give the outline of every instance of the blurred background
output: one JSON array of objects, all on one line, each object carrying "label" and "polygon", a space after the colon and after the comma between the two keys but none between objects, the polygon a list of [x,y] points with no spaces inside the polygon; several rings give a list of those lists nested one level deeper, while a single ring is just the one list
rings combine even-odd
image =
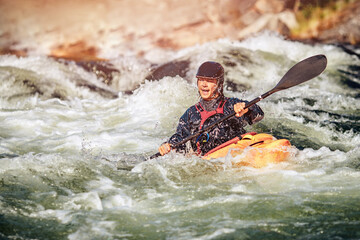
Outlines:
[{"label": "blurred background", "polygon": [[211,0],[207,1],[193,0],[139,0],[135,1],[127,0],[64,0],[60,1],[52,0],[0,0],[0,53],[22,56],[30,54],[37,54],[79,60],[98,60],[116,57],[120,55],[134,54],[140,57],[146,52],[156,47],[175,50],[223,38],[240,40],[266,30],[277,32],[286,38],[299,41],[329,43],[347,45],[358,45],[360,41],[360,1],[356,0]]}]

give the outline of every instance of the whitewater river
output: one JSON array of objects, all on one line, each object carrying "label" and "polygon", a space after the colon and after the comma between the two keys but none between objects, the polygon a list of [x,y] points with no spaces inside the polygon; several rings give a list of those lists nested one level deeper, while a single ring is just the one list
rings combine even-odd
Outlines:
[{"label": "whitewater river", "polygon": [[[288,41],[272,34],[264,34],[243,41],[233,42],[225,39],[177,51],[152,50],[141,57],[102,52],[119,71],[113,75],[111,84],[105,85],[100,77],[74,63],[33,55],[28,57],[0,56],[0,239],[247,239],[360,239],[360,68],[359,51],[352,54],[335,45],[311,45]],[[320,76],[299,86],[276,93],[258,103],[265,112],[265,119],[246,130],[269,133],[279,138],[288,138],[292,144],[290,159],[286,162],[258,169],[247,167],[233,168],[228,157],[212,163],[196,157],[186,157],[176,153],[146,161],[175,130],[181,114],[198,100],[194,74],[202,61],[215,60],[224,64],[227,82],[226,95],[251,100],[274,87],[288,69],[300,60],[316,54],[326,54],[329,65]],[[185,76],[165,77],[156,81],[143,81],[150,68],[173,60],[185,60],[190,63]]]}]

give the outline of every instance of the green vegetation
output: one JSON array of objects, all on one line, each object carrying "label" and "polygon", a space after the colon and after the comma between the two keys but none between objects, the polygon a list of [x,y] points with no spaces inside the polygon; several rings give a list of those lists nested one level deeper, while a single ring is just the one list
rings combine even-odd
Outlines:
[{"label": "green vegetation", "polygon": [[331,22],[331,18],[337,15],[341,11],[343,10],[351,4],[357,0],[316,0],[312,1],[299,1],[296,13],[296,16],[299,26],[291,31],[293,35],[298,35],[307,34],[313,31],[316,31],[320,24],[326,20],[330,20],[328,21]]}]

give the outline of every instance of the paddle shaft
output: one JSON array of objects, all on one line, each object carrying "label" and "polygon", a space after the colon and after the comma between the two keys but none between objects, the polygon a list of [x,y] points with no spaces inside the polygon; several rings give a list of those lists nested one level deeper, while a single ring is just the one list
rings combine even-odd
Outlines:
[{"label": "paddle shaft", "polygon": [[[248,108],[265,98],[278,91],[286,89],[292,87],[309,80],[319,75],[326,68],[327,62],[326,56],[322,55],[316,55],[311,57],[307,58],[296,64],[290,69],[288,71],[274,88],[258,97],[249,102],[245,105],[244,109]],[[198,131],[198,132],[191,135],[181,141],[177,143],[172,145],[172,148],[176,148],[190,140],[213,128],[218,124],[234,116],[237,113],[235,112],[216,121],[207,127]],[[155,158],[162,155],[158,152],[150,157],[150,159]]]}]

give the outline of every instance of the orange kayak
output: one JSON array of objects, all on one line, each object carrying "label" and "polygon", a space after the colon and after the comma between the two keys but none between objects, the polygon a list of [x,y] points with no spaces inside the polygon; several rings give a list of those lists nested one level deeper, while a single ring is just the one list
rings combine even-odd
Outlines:
[{"label": "orange kayak", "polygon": [[[249,133],[242,135],[241,139],[237,137],[213,149],[209,152],[203,156],[203,158],[209,160],[211,159],[224,157],[229,154],[237,161],[233,163],[236,166],[249,166],[257,168],[263,167],[269,164],[282,162],[287,160],[290,154],[289,150],[290,150],[291,143],[286,139],[277,139],[269,134],[262,133],[258,134],[254,133]],[[239,160],[237,156],[241,156]]]}]

